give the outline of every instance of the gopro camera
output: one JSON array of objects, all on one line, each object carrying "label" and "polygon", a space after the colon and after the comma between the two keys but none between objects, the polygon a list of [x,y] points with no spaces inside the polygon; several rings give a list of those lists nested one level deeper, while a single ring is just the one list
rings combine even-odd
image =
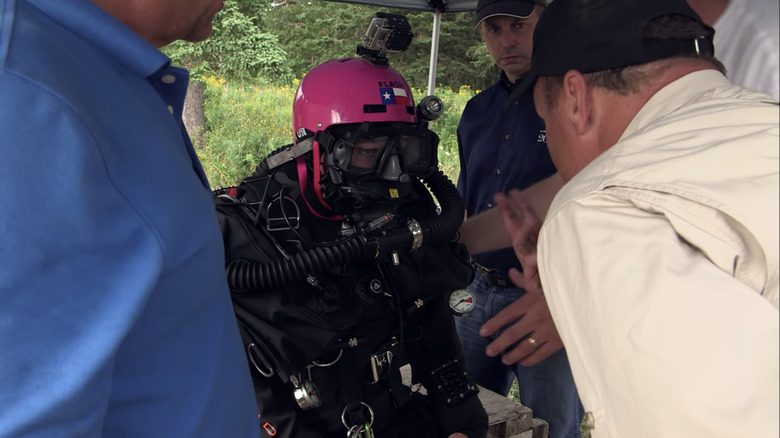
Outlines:
[{"label": "gopro camera", "polygon": [[413,37],[410,25],[406,17],[402,15],[385,13],[378,12],[372,20],[363,39],[363,44],[366,49],[379,52],[386,52],[390,51],[394,52],[403,51],[407,49]]}]

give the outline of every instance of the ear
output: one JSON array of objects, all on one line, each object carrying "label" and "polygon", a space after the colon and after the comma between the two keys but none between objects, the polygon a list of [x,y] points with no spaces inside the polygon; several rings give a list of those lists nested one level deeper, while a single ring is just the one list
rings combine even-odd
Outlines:
[{"label": "ear", "polygon": [[579,72],[575,70],[571,70],[565,74],[563,81],[563,91],[562,102],[565,106],[570,123],[578,135],[584,135],[592,126],[593,98],[591,90],[584,76]]}]

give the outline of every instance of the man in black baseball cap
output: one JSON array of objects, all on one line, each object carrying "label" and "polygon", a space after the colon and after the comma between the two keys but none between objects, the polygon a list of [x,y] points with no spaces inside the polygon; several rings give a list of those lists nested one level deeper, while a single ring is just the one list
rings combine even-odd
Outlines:
[{"label": "man in black baseball cap", "polygon": [[480,0],[477,6],[475,22],[475,27],[478,27],[485,19],[496,16],[508,16],[518,18],[528,18],[532,13],[536,5],[544,7],[548,4],[545,0]]},{"label": "man in black baseball cap", "polygon": [[[576,70],[582,73],[589,73],[645,63],[661,59],[679,56],[714,57],[713,42],[714,30],[702,22],[694,10],[683,0],[556,0],[547,10],[539,22],[534,33],[534,47],[531,70],[510,100],[515,100],[541,76],[563,75],[570,70]],[[658,17],[673,14],[687,17],[701,23],[701,31],[696,34],[666,35],[662,32],[655,36],[645,34],[645,28],[650,21]]]},{"label": "man in black baseball cap", "polygon": [[[496,196],[519,258],[524,261],[522,278],[535,278],[536,292],[543,292],[566,349],[589,422],[600,438],[649,437],[777,437],[780,432],[780,330],[778,326],[778,288],[780,168],[777,102],[768,96],[730,83],[713,53],[713,31],[681,0],[554,0],[541,17],[535,32],[531,80],[536,108],[546,124],[548,146],[557,169],[567,182],[555,197],[540,231],[538,221],[515,193]],[[491,336],[520,314],[510,312],[485,324],[483,334]],[[522,337],[505,330],[492,346],[496,351],[522,342]]]},{"label": "man in black baseball cap", "polygon": [[[507,276],[508,269],[518,266],[516,258],[508,244],[497,210],[492,208],[494,193],[514,188],[553,186],[552,194],[562,185],[546,147],[544,122],[536,114],[530,91],[525,93],[507,112],[502,106],[530,69],[534,28],[546,5],[540,0],[479,0],[475,22],[489,53],[502,72],[497,81],[468,102],[463,112],[457,133],[461,165],[458,188],[465,202],[468,218],[461,229],[461,239],[472,251],[472,262],[476,271],[475,279],[469,287],[477,302],[476,309],[468,315],[456,319],[468,371],[480,385],[505,396],[516,378],[522,403],[531,408],[536,416],[549,422],[549,438],[579,438],[583,413],[564,349],[542,296],[514,286]],[[511,307],[522,314],[511,331],[523,334],[524,340],[511,348],[487,351],[492,338],[480,336],[480,329],[486,321]],[[493,240],[500,242],[497,251],[486,251]],[[551,196],[542,198],[549,204]]]}]

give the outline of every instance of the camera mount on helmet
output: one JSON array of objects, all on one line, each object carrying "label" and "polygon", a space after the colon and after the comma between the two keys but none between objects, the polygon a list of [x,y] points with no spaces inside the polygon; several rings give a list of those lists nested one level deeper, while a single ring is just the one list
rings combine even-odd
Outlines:
[{"label": "camera mount on helmet", "polygon": [[[374,65],[389,66],[387,52],[403,52],[409,47],[414,35],[411,31],[411,26],[404,15],[377,12],[370,24],[363,38],[363,45],[357,46],[356,54]],[[427,126],[427,122],[438,119],[443,114],[443,101],[436,96],[431,95],[423,98],[415,108],[416,116],[420,124]]]},{"label": "camera mount on helmet", "polygon": [[363,45],[357,47],[356,53],[373,64],[378,65],[389,65],[386,55],[387,52],[396,52],[405,51],[411,42],[413,35],[411,31],[411,27],[406,17],[402,15],[378,12],[371,22],[363,38]]}]

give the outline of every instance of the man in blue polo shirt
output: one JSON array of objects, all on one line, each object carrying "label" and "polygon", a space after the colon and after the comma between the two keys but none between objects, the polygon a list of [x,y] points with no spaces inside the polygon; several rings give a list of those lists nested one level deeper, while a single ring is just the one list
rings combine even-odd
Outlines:
[{"label": "man in blue polo shirt", "polygon": [[[478,274],[468,289],[475,295],[477,304],[474,312],[456,320],[466,359],[467,370],[479,384],[498,393],[507,394],[515,377],[518,381],[521,401],[534,411],[534,415],[550,423],[549,437],[580,437],[580,424],[583,413],[564,350],[543,297],[515,288],[507,276],[509,269],[519,265],[515,256],[510,248],[475,254],[474,240],[464,234],[464,239],[472,252],[472,262]],[[547,149],[545,125],[536,113],[530,92],[507,110],[503,106],[521,78],[529,72],[534,27],[545,7],[543,0],[480,0],[477,7],[476,24],[494,61],[503,70],[499,80],[469,101],[462,115],[458,131],[461,166],[458,188],[466,203],[468,217],[472,217],[492,208],[494,194],[512,189],[524,189],[555,175],[556,171]],[[487,345],[496,337],[482,337],[479,333],[483,324],[508,306],[522,309],[523,317],[510,329],[524,332],[524,339],[510,350],[512,366],[505,365],[500,354],[489,358],[486,354]]]},{"label": "man in blue polo shirt", "polygon": [[198,41],[210,35],[212,19],[222,6],[222,0],[162,0],[138,2],[123,0],[0,0],[0,137],[3,145],[0,174],[0,369],[0,437],[204,437],[257,438],[259,427],[247,363],[241,345],[225,279],[222,240],[208,183],[180,120],[188,79],[187,71],[169,66],[171,61],[156,48],[178,39]]}]

